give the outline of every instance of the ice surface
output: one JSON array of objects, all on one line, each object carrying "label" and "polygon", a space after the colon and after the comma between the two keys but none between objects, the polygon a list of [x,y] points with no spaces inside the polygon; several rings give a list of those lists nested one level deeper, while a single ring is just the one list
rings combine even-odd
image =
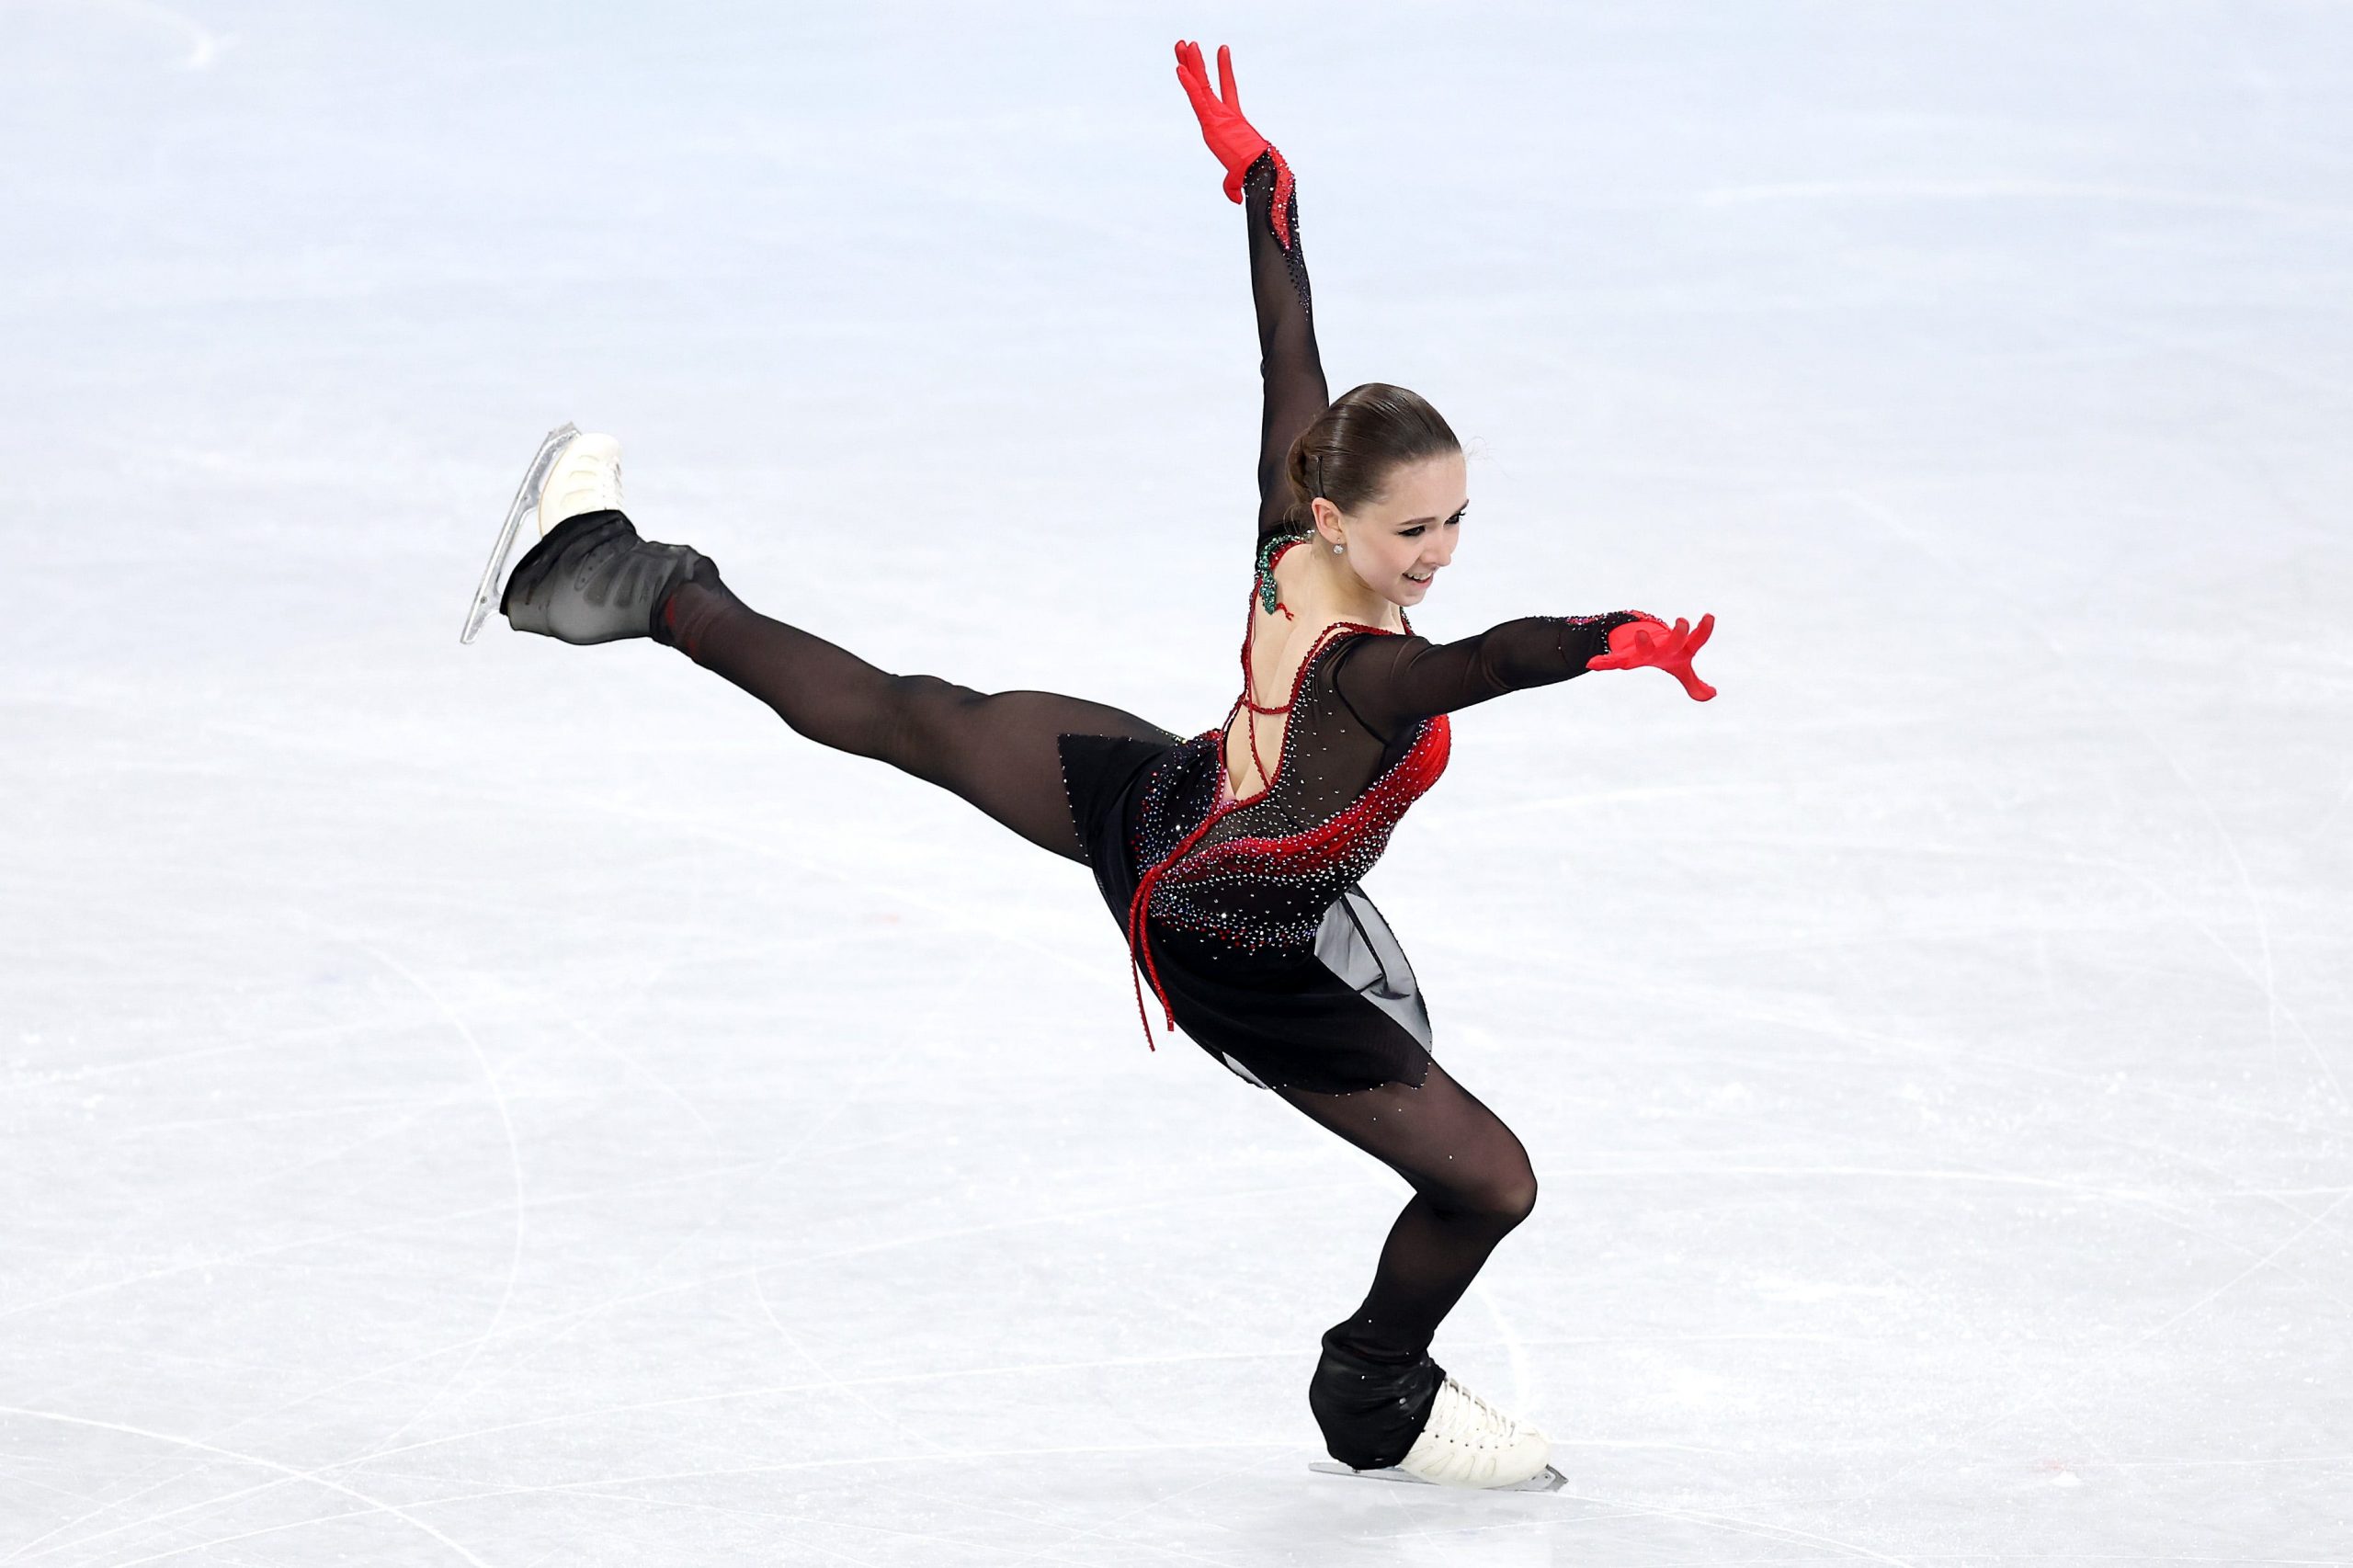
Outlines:
[{"label": "ice surface", "polygon": [[[41,4],[0,9],[0,434],[10,608],[0,634],[0,1562],[40,1568],[157,1563],[1045,1565],[2317,1562],[2353,1559],[2353,642],[2350,13],[2329,6],[861,7]],[[560,420],[620,434],[643,530],[709,551],[747,599],[899,670],[1097,697],[1193,733],[1233,700],[1247,586],[1257,378],[1240,228],[1173,77],[1177,36],[1233,43],[1246,108],[1294,164],[1333,386],[1391,379],[1425,392],[1472,443],[1472,513],[1417,627],[1444,638],[1532,611],[1718,614],[1704,707],[1655,674],[1591,677],[1461,715],[1451,766],[1369,881],[1427,985],[1442,1059],[1529,1143],[1544,1195],[1438,1339],[1443,1363],[1554,1434],[1565,1492],[1492,1497],[1312,1476],[1314,1336],[1357,1301],[1403,1185],[1178,1038],[1142,1050],[1119,933],[1086,879],[938,790],[811,744],[667,648],[449,634],[522,460]]]}]

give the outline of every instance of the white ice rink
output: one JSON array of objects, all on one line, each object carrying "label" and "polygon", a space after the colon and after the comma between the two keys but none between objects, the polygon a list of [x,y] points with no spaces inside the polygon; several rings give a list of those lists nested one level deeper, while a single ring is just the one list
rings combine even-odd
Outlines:
[{"label": "white ice rink", "polygon": [[[0,31],[0,1564],[1257,1568],[2353,1562],[2353,12],[2339,5],[643,6],[14,2]],[[1544,1195],[1438,1336],[1441,1363],[1553,1434],[1564,1492],[1498,1496],[1328,1478],[1304,1395],[1320,1331],[1357,1303],[1404,1184],[1172,1034],[1144,1050],[1120,935],[1087,878],[926,783],[813,744],[669,649],[456,633],[496,522],[536,438],[566,418],[621,435],[641,527],[710,552],[746,599],[895,670],[1102,699],[1189,734],[1216,725],[1239,687],[1259,395],[1241,225],[1172,73],[1177,37],[1233,44],[1245,111],[1293,162],[1332,388],[1387,379],[1427,394],[1471,444],[1472,514],[1416,627],[1443,641],[1531,611],[1716,613],[1704,707],[1654,671],[1574,680],[1458,715],[1452,765],[1368,880],[1427,988],[1440,1058],[1527,1142]]]}]

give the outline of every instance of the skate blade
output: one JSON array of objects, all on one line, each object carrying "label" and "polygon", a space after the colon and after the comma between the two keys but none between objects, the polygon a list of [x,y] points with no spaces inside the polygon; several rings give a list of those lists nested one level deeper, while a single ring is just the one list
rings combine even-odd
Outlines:
[{"label": "skate blade", "polygon": [[546,479],[564,446],[579,433],[576,426],[568,422],[545,435],[521,482],[488,561],[461,633],[460,643],[471,643],[498,598],[501,574],[515,543],[523,518],[536,511]]},{"label": "skate blade", "polygon": [[[1425,1478],[1393,1467],[1364,1470],[1358,1470],[1336,1461],[1312,1461],[1309,1469],[1315,1472],[1420,1485],[1438,1485]],[[1478,1490],[1502,1492],[1555,1492],[1565,1486],[1566,1477],[1549,1464],[1545,1470],[1523,1482],[1509,1485],[1486,1488],[1451,1487],[1447,1489],[1461,1491]]]}]

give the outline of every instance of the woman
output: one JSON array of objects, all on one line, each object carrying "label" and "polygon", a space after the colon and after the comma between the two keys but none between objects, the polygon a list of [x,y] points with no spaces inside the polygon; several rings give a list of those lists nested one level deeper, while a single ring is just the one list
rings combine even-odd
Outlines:
[{"label": "woman", "polygon": [[1244,691],[1222,726],[1187,739],[1116,708],[1043,691],[981,693],[932,676],[885,673],[835,644],[748,608],[697,551],[642,540],[621,511],[618,446],[609,437],[578,436],[562,449],[538,503],[542,537],[510,577],[499,606],[514,627],[583,644],[642,635],[669,644],[765,701],[801,734],[942,785],[1039,846],[1086,865],[1131,944],[1140,1015],[1148,982],[1171,1028],[1404,1176],[1415,1190],[1388,1235],[1365,1301],[1326,1334],[1308,1397],[1332,1455],[1349,1467],[1464,1486],[1559,1485],[1544,1435],[1464,1391],[1427,1354],[1432,1335],[1496,1244],[1531,1210],[1537,1187],[1525,1150],[1506,1126],[1431,1059],[1429,1018],[1402,949],[1358,883],[1405,809],[1444,769],[1451,710],[1591,670],[1661,666],[1699,700],[1714,695],[1690,666],[1711,630],[1627,611],[1591,617],[1528,616],[1446,645],[1415,636],[1405,615],[1453,557],[1466,503],[1461,447],[1437,411],[1406,389],[1371,382],[1330,402],[1315,346],[1291,172],[1240,112],[1227,49],[1220,48],[1220,91],[1210,90],[1197,45],[1177,45],[1178,74],[1245,219],[1265,384],[1256,560],[1242,657]]}]

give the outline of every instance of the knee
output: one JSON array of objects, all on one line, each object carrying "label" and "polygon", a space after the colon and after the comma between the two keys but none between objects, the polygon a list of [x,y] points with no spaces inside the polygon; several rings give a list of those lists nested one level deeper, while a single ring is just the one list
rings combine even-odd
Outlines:
[{"label": "knee", "polygon": [[1532,1168],[1523,1167],[1518,1177],[1498,1190],[1494,1212],[1516,1225],[1526,1219],[1532,1212],[1538,1196],[1538,1183]]},{"label": "knee", "polygon": [[927,778],[936,771],[948,719],[967,705],[982,699],[983,693],[930,674],[892,675],[886,680],[889,717],[886,740],[881,754],[907,770]]},{"label": "knee", "polygon": [[1524,1163],[1479,1175],[1473,1179],[1455,1186],[1449,1195],[1456,1211],[1481,1216],[1506,1231],[1517,1226],[1533,1211],[1539,1186],[1532,1168]]},{"label": "knee", "polygon": [[918,713],[972,699],[979,695],[972,689],[927,674],[891,675],[886,684],[894,702],[904,710],[913,713]]}]

